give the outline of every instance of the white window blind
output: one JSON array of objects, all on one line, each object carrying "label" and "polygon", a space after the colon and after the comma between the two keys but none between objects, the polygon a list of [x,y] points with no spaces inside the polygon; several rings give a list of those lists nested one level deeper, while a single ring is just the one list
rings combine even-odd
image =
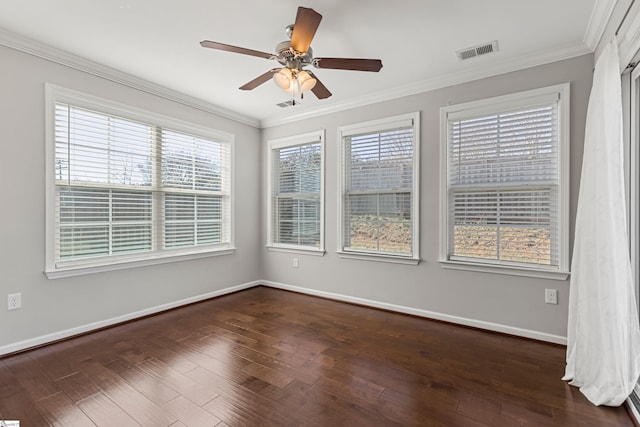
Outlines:
[{"label": "white window blind", "polygon": [[535,102],[525,99],[499,111],[464,111],[450,114],[446,120],[447,186],[447,256],[449,260],[474,260],[506,264],[559,268],[563,250],[561,226],[564,213],[560,194],[562,190],[560,113],[558,92],[544,97]]},{"label": "white window blind", "polygon": [[412,117],[399,120],[385,120],[363,129],[347,129],[342,132],[343,156],[343,179],[342,222],[342,250],[349,253],[380,254],[412,258],[417,256],[415,201],[416,175],[416,114]]},{"label": "white window blind", "polygon": [[316,255],[324,255],[324,130],[321,130],[268,141],[268,215],[267,245],[270,250],[289,251],[301,251]]},{"label": "white window blind", "polygon": [[166,248],[198,246],[223,243],[229,240],[229,156],[228,145],[169,130],[163,130],[161,134],[162,148],[161,162],[162,178],[162,187],[164,194],[164,239]]},{"label": "white window blind", "polygon": [[55,197],[55,248],[54,261],[58,268],[70,262],[77,266],[83,260],[105,259],[145,254],[166,254],[167,250],[225,247],[230,245],[230,143],[204,138],[164,127],[62,102],[54,102],[55,173],[54,187]]},{"label": "white window blind", "polygon": [[320,142],[272,149],[272,199],[271,203],[272,215],[272,234],[273,244],[301,246],[309,246],[317,249],[321,249],[321,193],[322,147]]}]

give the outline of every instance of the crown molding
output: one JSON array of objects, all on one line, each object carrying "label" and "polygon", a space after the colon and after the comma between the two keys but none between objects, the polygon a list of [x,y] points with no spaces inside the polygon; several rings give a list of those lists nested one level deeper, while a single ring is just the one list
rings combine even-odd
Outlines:
[{"label": "crown molding", "polygon": [[584,43],[593,51],[595,51],[603,35],[610,20],[614,10],[619,0],[596,0],[584,35]]},{"label": "crown molding", "polygon": [[593,52],[584,42],[561,46],[551,51],[545,51],[496,62],[485,62],[477,67],[401,86],[369,95],[348,100],[325,107],[315,108],[296,114],[279,117],[269,118],[261,120],[261,128],[267,128],[337,112],[403,97],[465,83],[472,81],[546,64],[589,54]]},{"label": "crown molding", "polygon": [[[594,52],[592,48],[585,42],[560,47],[552,51],[546,51],[531,55],[526,55],[495,63],[486,62],[481,66],[451,74],[424,80],[337,103],[324,107],[314,108],[300,113],[260,120],[207,102],[115,69],[0,28],[0,45],[112,81],[156,96],[247,125],[258,128],[266,128],[342,111],[464,83],[575,57]],[[597,27],[592,22],[597,10],[607,10],[615,5],[616,0],[597,0],[589,27]],[[606,26],[608,15],[604,23],[596,24]],[[595,30],[587,30],[590,34]]]},{"label": "crown molding", "polygon": [[258,128],[261,123],[256,119],[216,105],[148,81],[132,75],[87,59],[9,31],[4,29],[0,28],[0,45],[19,51],[80,71],[135,89],[193,108],[244,124]]}]

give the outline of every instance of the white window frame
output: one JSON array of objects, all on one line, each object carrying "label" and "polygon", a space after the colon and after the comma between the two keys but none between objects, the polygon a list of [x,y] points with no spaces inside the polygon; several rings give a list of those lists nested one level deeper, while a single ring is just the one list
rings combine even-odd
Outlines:
[{"label": "white window frame", "polygon": [[[268,141],[267,174],[267,248],[272,251],[278,251],[323,256],[325,252],[324,225],[325,219],[324,213],[325,209],[325,130],[319,130],[317,131],[275,139]],[[320,195],[320,243],[319,247],[275,243],[273,237],[274,230],[272,229],[273,221],[273,199],[272,195],[273,189],[273,170],[274,150],[290,147],[299,146],[312,143],[319,143],[321,148]]]},{"label": "white window frame", "polygon": [[[640,67],[636,66],[628,73],[622,74],[622,82],[625,155],[625,174],[626,194],[628,205],[628,227],[631,264],[636,294],[636,303],[640,311]],[[640,380],[635,386],[632,395],[626,400],[637,420],[640,407],[638,403],[640,393]],[[637,60],[640,56],[639,50],[630,62],[637,64]]]},{"label": "white window frame", "polygon": [[[338,240],[337,254],[342,258],[416,265],[420,262],[419,241],[419,228],[420,220],[419,213],[420,151],[420,111],[354,124],[339,127],[337,132],[338,150],[338,220],[337,224]],[[412,162],[413,172],[411,217],[412,225],[412,253],[408,256],[371,252],[364,250],[345,250],[344,232],[345,216],[344,195],[346,190],[345,163],[345,137],[352,135],[371,132],[372,133],[380,132],[407,124],[413,126],[413,149]]]},{"label": "white window frame", "polygon": [[[552,279],[565,280],[569,275],[569,177],[570,113],[570,83],[557,85],[444,107],[440,108],[440,170],[439,261],[443,268]],[[451,260],[449,244],[448,180],[449,175],[448,164],[448,120],[451,115],[476,115],[496,113],[518,108],[526,108],[537,103],[542,99],[554,96],[558,99],[559,176],[558,197],[558,266],[551,267],[540,265],[523,265],[492,260],[488,261],[480,259]]]},{"label": "white window frame", "polygon": [[625,125],[625,174],[627,203],[629,208],[628,223],[631,265],[636,293],[636,302],[640,310],[640,179],[640,67],[636,67],[628,76],[629,82],[627,82],[627,75],[623,75],[623,97],[628,96],[627,102],[623,102]]},{"label": "white window frame", "polygon": [[[45,83],[45,140],[46,148],[45,183],[46,187],[45,198],[46,217],[45,224],[45,275],[50,279],[81,275],[206,257],[235,253],[234,235],[234,135],[133,107],[120,103],[51,84]],[[56,230],[55,133],[55,103],[63,103],[141,122],[149,123],[176,131],[211,139],[229,144],[230,181],[229,208],[229,243],[221,245],[183,248],[113,256],[108,256],[60,262],[56,260]],[[154,222],[158,220],[154,211]]]}]

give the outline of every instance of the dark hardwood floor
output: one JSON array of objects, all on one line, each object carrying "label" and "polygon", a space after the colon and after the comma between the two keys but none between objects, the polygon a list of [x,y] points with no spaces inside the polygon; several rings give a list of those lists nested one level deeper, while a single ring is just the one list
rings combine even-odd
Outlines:
[{"label": "dark hardwood floor", "polygon": [[594,407],[575,389],[562,381],[565,349],[561,347],[437,322],[261,287],[218,298],[6,358],[0,359],[0,419],[20,419],[21,427],[42,426],[231,426],[235,425],[276,426],[397,426],[633,426],[624,408]]}]

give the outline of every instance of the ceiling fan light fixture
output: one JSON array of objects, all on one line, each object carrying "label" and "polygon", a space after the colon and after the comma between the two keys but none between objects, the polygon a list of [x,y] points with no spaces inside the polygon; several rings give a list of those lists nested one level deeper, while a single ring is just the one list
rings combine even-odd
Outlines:
[{"label": "ceiling fan light fixture", "polygon": [[283,68],[273,75],[273,79],[276,84],[280,88],[285,91],[290,91],[292,86],[293,76],[292,71],[288,68]]},{"label": "ceiling fan light fixture", "polygon": [[301,92],[305,92],[311,90],[316,84],[316,79],[311,76],[308,72],[303,70],[298,73],[298,84],[299,82]]},{"label": "ceiling fan light fixture", "polygon": [[315,58],[311,48],[311,44],[323,16],[311,8],[298,7],[295,23],[286,28],[289,40],[277,44],[275,54],[245,48],[208,40],[204,40],[200,43],[202,47],[253,56],[276,61],[285,68],[274,68],[264,73],[238,88],[242,90],[252,90],[273,78],[274,82],[285,92],[293,95],[292,102],[297,95],[302,99],[305,92],[311,90],[317,99],[325,99],[333,95],[323,83],[313,74],[303,70],[304,67],[312,65],[316,68],[377,72],[382,68],[382,61],[378,59],[344,58]]},{"label": "ceiling fan light fixture", "polygon": [[274,74],[273,79],[277,86],[287,93],[303,93],[312,89],[316,86],[317,80],[304,70],[299,71],[288,68],[283,68]]}]

